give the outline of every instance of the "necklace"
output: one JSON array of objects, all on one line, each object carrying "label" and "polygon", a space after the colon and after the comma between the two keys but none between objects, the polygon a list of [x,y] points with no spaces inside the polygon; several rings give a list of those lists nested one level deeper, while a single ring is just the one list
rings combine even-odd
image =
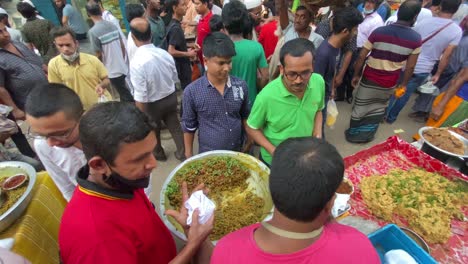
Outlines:
[{"label": "necklace", "polygon": [[274,234],[283,237],[291,239],[310,239],[318,237],[322,232],[323,230],[323,226],[318,229],[311,232],[303,233],[292,232],[281,229],[274,226],[266,222],[262,222],[262,226],[269,231]]}]

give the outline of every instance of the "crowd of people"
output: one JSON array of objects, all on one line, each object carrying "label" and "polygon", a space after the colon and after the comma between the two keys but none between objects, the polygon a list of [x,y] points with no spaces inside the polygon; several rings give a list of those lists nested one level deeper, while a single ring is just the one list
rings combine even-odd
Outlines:
[{"label": "crowd of people", "polygon": [[[88,0],[85,10],[93,25],[89,30],[79,11],[64,0],[54,0],[62,26],[56,26],[39,15],[32,1],[18,2],[17,9],[26,21],[21,32],[10,27],[8,13],[0,7],[0,143],[11,137],[21,153],[14,155],[1,145],[2,159],[27,161],[38,170],[45,168],[68,203],[62,219],[59,236],[60,256],[63,263],[155,263],[187,263],[192,260],[203,263],[264,263],[361,262],[349,255],[360,255],[369,263],[379,263],[379,257],[369,240],[355,229],[338,224],[330,216],[335,192],[343,178],[344,161],[335,148],[324,140],[328,101],[345,101],[353,104],[349,127],[343,134],[350,143],[365,143],[373,140],[382,122],[393,123],[418,87],[429,82],[438,88],[434,94],[420,92],[412,108],[411,118],[416,122],[433,126],[451,126],[468,118],[468,5],[466,0],[405,0],[393,16],[386,0],[345,1],[319,17],[315,6],[298,6],[292,13],[290,1],[234,0],[214,3],[210,0],[141,0],[141,4],[126,4],[126,17],[130,30],[127,36],[122,32],[120,21],[106,9],[101,0]],[[271,168],[269,187],[275,207],[273,220],[246,227],[223,238],[214,249],[208,238],[216,219],[201,224],[195,216],[191,227],[186,224],[187,210],[165,212],[184,227],[187,240],[185,247],[177,253],[173,238],[150,202],[151,178],[158,174],[156,161],[166,161],[168,156],[161,143],[161,129],[168,128],[176,147],[175,158],[182,161],[196,154],[214,150],[230,150],[254,154],[256,145],[260,147],[259,159]],[[30,129],[25,134],[14,122],[25,119]],[[80,51],[80,44],[86,39],[91,45],[91,54]],[[188,198],[187,188],[182,188],[184,200]],[[198,152],[193,146],[198,138]],[[31,148],[28,138],[35,140]]]}]

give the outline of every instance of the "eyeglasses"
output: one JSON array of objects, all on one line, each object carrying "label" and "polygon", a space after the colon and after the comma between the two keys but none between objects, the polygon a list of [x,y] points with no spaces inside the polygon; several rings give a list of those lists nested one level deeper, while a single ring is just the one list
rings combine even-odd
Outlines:
[{"label": "eyeglasses", "polygon": [[284,73],[284,75],[290,81],[294,81],[300,76],[302,80],[308,80],[311,76],[314,73],[312,72],[307,72],[299,73],[293,72]]},{"label": "eyeglasses", "polygon": [[70,129],[66,131],[60,135],[42,135],[38,134],[31,129],[31,127],[29,127],[28,131],[28,135],[30,138],[39,139],[47,139],[64,140],[68,139],[73,132],[76,128],[78,126],[79,122],[75,122],[77,123]]}]

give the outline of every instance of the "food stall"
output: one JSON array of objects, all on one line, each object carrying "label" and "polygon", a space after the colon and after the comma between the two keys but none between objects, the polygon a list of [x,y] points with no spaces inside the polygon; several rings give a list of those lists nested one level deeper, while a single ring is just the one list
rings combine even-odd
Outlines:
[{"label": "food stall", "polygon": [[[377,175],[382,176],[396,169],[407,171],[419,168],[423,171],[430,173],[436,172],[450,181],[462,180],[465,185],[468,180],[468,176],[450,167],[438,160],[421,151],[412,145],[395,136],[388,139],[384,142],[345,158],[345,173],[349,179],[353,182],[355,189],[354,193],[350,201],[351,207],[350,214],[376,223],[381,227],[389,223],[393,222],[399,226],[412,228],[411,221],[406,220],[399,216],[392,215],[392,221],[386,221],[381,218],[375,216],[369,209],[364,199],[361,188],[361,184],[364,178]],[[466,234],[468,227],[465,217],[461,219],[452,219],[450,222],[450,233],[448,239],[444,242],[432,243],[428,243],[430,248],[430,255],[437,261],[441,263],[468,263],[468,253],[466,249],[468,245],[468,237]],[[468,209],[466,199],[462,207],[462,212],[464,216],[468,215]],[[418,233],[427,241],[427,236]]]},{"label": "food stall", "polygon": [[10,202],[4,200],[11,198],[8,193],[4,193],[0,195],[2,213],[0,213],[0,240],[4,241],[8,248],[12,246],[11,251],[16,253],[35,263],[46,264],[59,263],[58,235],[61,216],[66,205],[66,202],[50,177],[46,172],[40,172],[36,174],[33,168],[27,164],[20,162],[0,162],[0,182],[2,186],[2,192],[6,192],[4,187],[5,177],[12,178],[8,173],[8,169],[13,167],[22,169],[28,177],[28,180],[24,183],[23,190],[15,189],[24,192]]}]

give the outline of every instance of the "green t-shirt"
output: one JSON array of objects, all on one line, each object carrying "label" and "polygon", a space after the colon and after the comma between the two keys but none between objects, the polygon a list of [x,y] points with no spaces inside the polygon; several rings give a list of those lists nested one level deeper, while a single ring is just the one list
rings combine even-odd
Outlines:
[{"label": "green t-shirt", "polygon": [[[283,83],[281,76],[269,83],[258,95],[249,116],[247,123],[251,128],[263,130],[264,135],[274,146],[278,146],[282,142],[287,139],[293,137],[299,137],[312,136],[313,132],[316,113],[324,108],[325,104],[325,86],[323,78],[318,74],[314,73],[311,77],[303,98],[301,100],[287,90]],[[262,146],[261,153],[263,160],[269,164],[272,162],[272,156]]]},{"label": "green t-shirt", "polygon": [[260,43],[250,40],[244,39],[242,40],[234,42],[235,46],[236,54],[232,60],[232,67],[231,74],[244,80],[247,82],[249,94],[249,100],[251,104],[253,104],[258,93],[258,89],[256,84],[257,76],[257,68],[264,68],[268,67],[263,48]]}]

